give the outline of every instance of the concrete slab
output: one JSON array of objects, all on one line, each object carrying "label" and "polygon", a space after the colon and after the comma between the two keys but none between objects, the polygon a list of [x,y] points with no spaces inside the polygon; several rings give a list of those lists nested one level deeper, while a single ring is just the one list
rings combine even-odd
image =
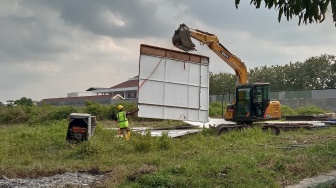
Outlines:
[{"label": "concrete slab", "polygon": [[219,125],[224,124],[229,125],[233,125],[237,124],[235,122],[227,121],[221,118],[209,118],[208,117],[209,121],[205,123],[192,121],[184,121],[186,124],[202,128],[204,127],[205,128],[209,128],[210,126],[217,127]]},{"label": "concrete slab", "polygon": [[336,121],[324,121],[324,123],[330,126],[334,126],[332,127],[336,126]]},{"label": "concrete slab", "polygon": [[315,177],[309,178],[304,179],[297,184],[288,186],[285,188],[331,188],[336,182],[336,171],[332,171],[332,172],[320,175]]},{"label": "concrete slab", "polygon": [[321,121],[265,121],[260,123],[271,124],[286,124],[295,126],[296,125],[300,125],[305,124],[313,126],[325,126],[325,123]]},{"label": "concrete slab", "polygon": [[[151,136],[154,137],[159,136],[159,137],[165,134],[166,134],[170,137],[174,138],[183,136],[196,133],[202,131],[201,129],[183,129],[181,130],[150,130],[151,132]],[[135,131],[133,132],[138,132],[145,136],[146,132],[147,131],[143,130],[141,131]]]},{"label": "concrete slab", "polygon": [[[131,128],[132,132],[141,133],[139,134],[145,135],[148,130],[150,130],[152,138],[153,137],[162,136],[163,134],[167,134],[170,137],[174,138],[196,133],[202,131],[202,129],[180,129],[158,130],[152,128],[144,127],[133,127]],[[107,128],[105,129],[112,130],[119,130],[116,128]]]}]

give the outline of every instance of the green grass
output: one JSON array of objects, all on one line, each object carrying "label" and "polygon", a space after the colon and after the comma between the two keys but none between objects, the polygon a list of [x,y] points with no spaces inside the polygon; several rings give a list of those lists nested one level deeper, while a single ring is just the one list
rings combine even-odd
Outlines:
[{"label": "green grass", "polygon": [[[94,135],[89,141],[78,144],[70,144],[66,142],[67,120],[62,120],[42,124],[0,125],[0,174],[10,177],[33,177],[53,175],[58,173],[78,171],[86,171],[96,173],[105,173],[108,178],[98,187],[281,187],[285,184],[294,183],[304,178],[315,176],[321,173],[333,170],[336,166],[336,153],[335,128],[314,131],[302,130],[291,132],[283,132],[278,136],[263,132],[257,128],[251,128],[240,131],[234,131],[226,134],[218,135],[210,130],[206,130],[200,133],[179,138],[169,138],[166,134],[162,137],[153,137],[132,133],[132,137],[129,142],[116,137],[117,131],[102,129],[108,127],[115,127],[115,124],[107,121],[99,122]],[[145,125],[175,126],[177,122],[167,121],[159,121],[151,124],[147,121]],[[293,149],[285,149],[292,144],[301,144],[305,146]],[[132,122],[131,126],[143,126],[142,122]]]}]

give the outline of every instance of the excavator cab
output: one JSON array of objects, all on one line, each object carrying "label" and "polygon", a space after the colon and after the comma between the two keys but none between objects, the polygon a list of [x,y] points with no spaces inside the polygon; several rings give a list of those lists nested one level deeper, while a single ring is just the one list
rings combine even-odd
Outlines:
[{"label": "excavator cab", "polygon": [[265,114],[270,103],[269,94],[269,83],[252,83],[248,84],[238,85],[236,88],[236,100],[235,107],[234,120],[238,123],[240,123],[251,124],[252,122],[266,119]]},{"label": "excavator cab", "polygon": [[187,52],[191,51],[195,51],[195,44],[192,42],[189,29],[185,24],[181,24],[177,30],[175,30],[175,32],[172,38],[172,42],[174,46],[182,50]]}]

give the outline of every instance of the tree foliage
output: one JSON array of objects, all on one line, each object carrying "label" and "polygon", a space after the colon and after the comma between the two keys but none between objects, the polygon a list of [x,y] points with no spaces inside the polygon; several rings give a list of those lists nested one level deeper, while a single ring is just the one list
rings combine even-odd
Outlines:
[{"label": "tree foliage", "polygon": [[289,63],[284,66],[273,66],[269,67],[265,66],[259,68],[255,68],[250,70],[249,79],[250,82],[269,82],[271,86],[272,91],[295,90],[321,89],[332,88],[336,88],[336,74],[335,70],[336,66],[336,58],[332,55],[327,55],[326,54],[316,57],[312,57],[302,62]]},{"label": "tree foliage", "polygon": [[233,89],[235,86],[237,81],[237,77],[235,75],[228,73],[224,73],[214,74],[210,72],[209,80],[210,80],[209,86],[211,95],[212,94],[220,94],[227,93],[228,89]]},{"label": "tree foliage", "polygon": [[34,103],[33,103],[32,99],[24,97],[21,98],[21,99],[14,101],[14,104],[18,105],[27,106],[33,106]]},{"label": "tree foliage", "polygon": [[[263,0],[265,4],[265,8],[271,9],[272,7],[278,11],[278,21],[280,22],[282,17],[286,17],[287,21],[292,20],[293,16],[299,18],[298,26],[302,23],[314,23],[312,22],[320,23],[325,20],[325,15],[328,9],[329,4],[331,8],[333,20],[336,24],[336,0]],[[252,0],[249,3],[254,5],[257,9],[261,7],[262,0]],[[241,1],[239,0],[235,0],[236,9]]]},{"label": "tree foliage", "polygon": [[[309,58],[303,62],[290,63],[283,66],[276,65],[268,67],[268,66],[257,67],[249,70],[248,78],[250,83],[257,82],[266,82],[270,83],[271,91],[281,91],[317,89],[336,88],[336,58],[334,55],[330,55],[322,54],[324,55]],[[214,74],[210,73],[210,95],[228,93],[224,91],[228,89],[233,89],[235,86],[236,76],[232,74],[221,73],[219,74]]]}]

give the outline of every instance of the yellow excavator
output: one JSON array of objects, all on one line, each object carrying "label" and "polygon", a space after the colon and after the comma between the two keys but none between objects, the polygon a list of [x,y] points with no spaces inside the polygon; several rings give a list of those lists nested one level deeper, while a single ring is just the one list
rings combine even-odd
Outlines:
[{"label": "yellow excavator", "polygon": [[237,76],[237,84],[235,94],[235,100],[229,104],[227,106],[225,114],[225,120],[237,122],[237,124],[252,125],[253,122],[262,120],[277,119],[281,119],[280,102],[278,101],[270,101],[269,96],[270,88],[269,83],[248,83],[248,76],[247,69],[244,62],[234,55],[220,43],[216,35],[196,29],[189,27],[182,23],[173,35],[172,42],[174,46],[184,51],[188,52],[196,50],[195,45],[192,41],[191,38],[198,40],[202,45],[206,45],[232,68],[233,68]]}]

